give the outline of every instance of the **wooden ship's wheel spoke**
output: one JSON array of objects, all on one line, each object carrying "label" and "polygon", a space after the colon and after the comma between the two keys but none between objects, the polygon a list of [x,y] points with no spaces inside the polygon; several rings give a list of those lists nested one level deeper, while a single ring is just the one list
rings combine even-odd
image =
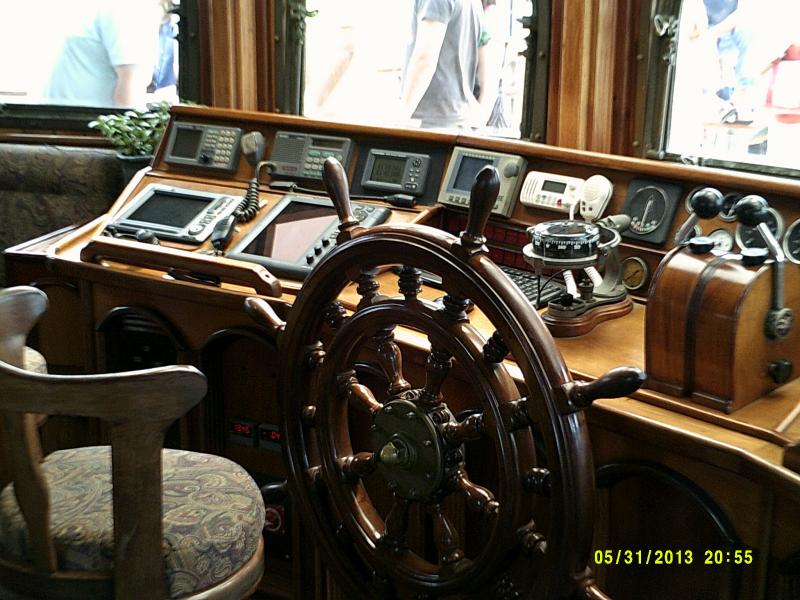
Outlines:
[{"label": "wooden ship's wheel spoke", "polygon": [[451,476],[449,484],[452,490],[461,493],[466,501],[467,507],[476,512],[484,514],[488,516],[495,515],[499,512],[500,504],[496,501],[493,493],[487,489],[470,481],[466,472],[463,466],[459,466]]},{"label": "wooden ship's wheel spoke", "polygon": [[377,360],[389,380],[388,395],[393,396],[410,389],[412,385],[403,377],[402,368],[402,355],[400,349],[394,341],[394,327],[388,327],[381,330],[374,338],[377,344]]},{"label": "wooden ship's wheel spoke", "polygon": [[436,546],[439,564],[443,566],[448,566],[463,560],[465,557],[457,530],[448,518],[443,509],[442,504],[437,502],[428,505],[426,509],[433,522],[433,528],[434,542]]},{"label": "wooden ship's wheel spoke", "polygon": [[425,386],[419,399],[420,404],[430,407],[434,407],[440,404],[441,400],[441,388],[446,378],[452,367],[452,356],[444,349],[432,347],[431,351],[426,362],[426,377]]},{"label": "wooden ship's wheel spoke", "polygon": [[395,553],[399,553],[404,552],[407,548],[406,538],[409,527],[409,517],[410,501],[395,495],[393,498],[393,504],[386,517],[384,534],[381,538],[381,543],[385,545]]},{"label": "wooden ship's wheel spoke", "polygon": [[355,376],[355,371],[348,371],[337,376],[341,390],[350,405],[358,409],[364,410],[373,414],[381,410],[383,405],[376,400],[371,390],[367,387],[359,383]]},{"label": "wooden ship's wheel spoke", "polygon": [[341,470],[342,476],[345,481],[354,482],[369,476],[375,469],[377,465],[375,455],[369,452],[361,452],[357,454],[344,457],[338,459],[338,463]]}]

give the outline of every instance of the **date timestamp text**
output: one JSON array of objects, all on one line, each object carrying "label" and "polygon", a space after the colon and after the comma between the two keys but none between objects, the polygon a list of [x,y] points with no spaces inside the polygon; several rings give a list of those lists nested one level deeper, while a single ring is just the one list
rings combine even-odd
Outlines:
[{"label": "date timestamp text", "polygon": [[594,562],[598,565],[690,565],[696,563],[708,565],[752,565],[754,558],[752,549],[708,549],[695,551],[688,549],[679,549],[675,550],[667,549],[605,549],[594,550]]}]

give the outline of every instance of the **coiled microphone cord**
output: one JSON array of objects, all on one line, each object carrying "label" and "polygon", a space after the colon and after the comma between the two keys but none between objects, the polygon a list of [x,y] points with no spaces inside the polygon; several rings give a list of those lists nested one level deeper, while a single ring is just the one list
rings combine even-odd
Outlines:
[{"label": "coiled microphone cord", "polygon": [[251,221],[256,215],[258,211],[260,202],[260,175],[262,167],[266,167],[269,173],[272,173],[274,169],[274,163],[267,161],[260,161],[256,167],[254,177],[249,181],[248,186],[243,199],[234,211],[237,222],[242,223]]}]

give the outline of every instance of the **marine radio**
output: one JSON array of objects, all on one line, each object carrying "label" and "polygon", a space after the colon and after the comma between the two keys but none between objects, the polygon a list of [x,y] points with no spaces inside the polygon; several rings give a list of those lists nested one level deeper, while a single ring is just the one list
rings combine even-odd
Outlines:
[{"label": "marine radio", "polygon": [[362,178],[362,187],[366,190],[376,190],[403,193],[418,196],[423,194],[431,160],[429,155],[379,149],[374,148],[369,151]]},{"label": "marine radio", "polygon": [[272,176],[287,177],[300,177],[308,179],[322,179],[322,164],[327,157],[333,156],[346,168],[349,162],[352,145],[352,141],[348,138],[323,135],[314,135],[296,132],[278,131],[275,136],[269,160],[273,165],[274,171]]},{"label": "marine radio", "polygon": [[458,147],[455,147],[438,198],[438,203],[465,207],[469,206],[470,191],[477,174],[484,166],[491,165],[496,168],[500,176],[500,189],[492,213],[510,217],[523,175],[528,162],[523,157],[494,152]]},{"label": "marine radio", "polygon": [[180,122],[175,122],[171,130],[166,149],[164,159],[167,164],[195,167],[225,172],[234,172],[238,166],[239,152],[239,146],[242,133],[241,128]]}]

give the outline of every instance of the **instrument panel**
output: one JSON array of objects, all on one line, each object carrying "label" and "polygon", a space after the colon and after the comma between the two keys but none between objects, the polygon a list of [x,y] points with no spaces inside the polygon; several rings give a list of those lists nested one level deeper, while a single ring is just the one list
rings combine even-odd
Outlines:
[{"label": "instrument panel", "polygon": [[637,241],[643,241],[662,246],[666,241],[672,226],[675,215],[683,189],[680,185],[643,179],[634,179],[630,183],[623,209],[623,213],[631,217],[631,223],[629,229],[622,233],[623,237]]},{"label": "instrument panel", "polygon": [[[454,208],[456,215],[468,206],[470,188],[475,175],[483,166],[490,164],[497,168],[501,178],[501,191],[492,212],[496,216],[520,220],[523,226],[549,220],[542,212],[568,213],[573,207],[577,219],[593,221],[607,214],[627,214],[631,219],[630,227],[621,233],[626,248],[620,258],[621,282],[629,292],[646,296],[650,278],[663,253],[673,245],[672,236],[676,227],[677,208],[684,202],[688,213],[692,212],[687,191],[707,184],[702,181],[663,180],[656,177],[618,177],[612,182],[602,171],[587,179],[587,169],[565,163],[561,168],[528,163],[528,156],[458,145],[424,138],[345,133],[341,127],[328,129],[324,126],[311,130],[302,125],[294,127],[281,124],[266,133],[266,152],[272,164],[269,179],[262,174],[261,186],[277,181],[276,190],[310,192],[323,196],[321,169],[326,157],[333,156],[340,160],[347,171],[353,199],[381,200],[404,207],[440,204]],[[740,249],[765,246],[759,233],[736,222],[734,205],[748,190],[726,190],[719,215],[708,222],[701,219],[694,227],[694,235],[707,235],[714,243],[715,253],[732,253]],[[186,153],[185,145],[213,126],[180,118],[172,124],[171,143],[162,159],[173,168],[190,167],[208,169],[208,177],[223,176],[219,168],[201,165],[195,156],[191,165],[176,159],[177,154]],[[782,244],[788,260],[800,265],[800,218],[791,223],[783,240],[784,222],[780,211],[771,207],[768,225]],[[231,131],[237,141],[249,129],[221,123],[212,127],[225,132],[221,144],[230,143]],[[229,173],[248,169],[239,165],[246,151],[237,147],[228,165]],[[298,260],[307,267],[321,255],[309,246]],[[588,181],[603,180],[597,194],[587,194]],[[501,260],[498,264],[515,267],[516,262]],[[403,202],[393,202],[402,196]]]}]

